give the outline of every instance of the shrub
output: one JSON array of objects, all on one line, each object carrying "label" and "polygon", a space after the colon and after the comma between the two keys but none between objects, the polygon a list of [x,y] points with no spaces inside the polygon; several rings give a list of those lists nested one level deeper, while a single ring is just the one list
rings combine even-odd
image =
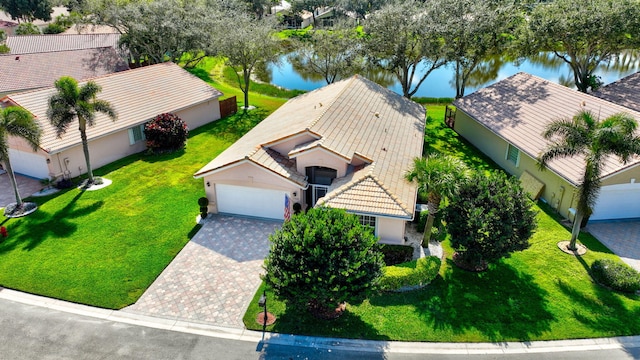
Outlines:
[{"label": "shrub", "polygon": [[264,278],[268,286],[272,288],[275,294],[294,306],[305,306],[316,316],[322,318],[333,318],[340,314],[337,310],[345,301],[357,302],[362,300],[377,287],[384,265],[377,241],[370,228],[360,224],[357,216],[340,209],[318,207],[293,216],[270,236],[271,245],[269,254],[265,261],[266,274]]},{"label": "shrub", "polygon": [[158,114],[153,120],[145,124],[144,133],[145,135],[147,148],[151,151],[156,153],[177,150],[184,148],[188,135],[188,131],[187,126],[181,118],[171,113]]},{"label": "shrub", "polygon": [[0,44],[0,54],[5,54],[10,52],[10,48],[5,44]]},{"label": "shrub", "polygon": [[40,29],[39,31],[38,27],[31,23],[25,22],[24,23],[20,23],[16,28],[15,33],[17,35],[35,35],[40,34]]},{"label": "shrub", "polygon": [[48,25],[42,30],[43,34],[58,34],[62,33],[67,30],[66,29],[65,27],[59,24],[53,23],[52,23]]},{"label": "shrub", "polygon": [[419,287],[429,284],[437,275],[439,271],[441,263],[440,259],[434,256],[430,256],[393,266],[388,266],[383,269],[383,276],[380,281],[380,289],[386,291],[396,291],[406,287]]},{"label": "shrub", "polygon": [[591,266],[591,272],[592,276],[596,282],[615,290],[623,292],[632,293],[640,290],[640,274],[636,270],[625,264],[608,259],[600,259],[595,261]]},{"label": "shrub", "polygon": [[394,265],[407,262],[412,260],[414,251],[413,247],[404,245],[395,245],[383,244],[381,247],[385,264],[388,266]]},{"label": "shrub", "polygon": [[451,245],[455,250],[454,259],[457,265],[468,270],[480,271],[487,269],[487,264],[506,256],[515,251],[521,251],[529,247],[529,239],[532,235],[536,227],[536,213],[532,208],[533,204],[528,198],[517,179],[507,176],[501,172],[486,175],[477,173],[468,181],[462,185],[458,194],[444,211],[444,216],[448,232],[451,236]]}]

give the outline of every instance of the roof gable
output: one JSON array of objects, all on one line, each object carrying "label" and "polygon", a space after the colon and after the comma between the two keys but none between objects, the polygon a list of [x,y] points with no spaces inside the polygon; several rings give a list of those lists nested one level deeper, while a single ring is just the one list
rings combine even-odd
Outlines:
[{"label": "roof gable", "polygon": [[[588,94],[583,93],[526,73],[519,73],[455,101],[454,105],[473,119],[529,156],[535,159],[545,149],[549,142],[541,136],[548,122],[561,118],[572,118],[579,110],[589,110],[603,118],[622,112],[627,113],[640,121],[640,114],[629,109]],[[575,185],[579,183],[584,171],[583,158],[579,156],[569,158],[557,159],[549,163],[548,168]],[[603,178],[630,166],[621,163],[616,157],[608,157],[603,170]]]},{"label": "roof gable", "polygon": [[640,111],[640,72],[637,72],[600,88],[594,95],[609,101],[626,107],[635,111]]},{"label": "roof gable", "polygon": [[[86,130],[90,140],[141,124],[161,113],[178,111],[193,105],[220,97],[222,93],[180,67],[172,63],[164,63],[107,75],[93,79],[102,88],[102,92],[98,94],[98,98],[109,102],[117,113],[118,119],[113,121],[103,114],[97,113],[94,125]],[[69,131],[60,138],[56,138],[56,132],[46,116],[49,97],[55,93],[55,87],[8,95],[0,101],[14,105],[21,106],[35,116],[43,131],[41,146],[46,152],[55,153],[80,144],[80,138],[75,131]],[[80,82],[81,86],[86,82]]]}]

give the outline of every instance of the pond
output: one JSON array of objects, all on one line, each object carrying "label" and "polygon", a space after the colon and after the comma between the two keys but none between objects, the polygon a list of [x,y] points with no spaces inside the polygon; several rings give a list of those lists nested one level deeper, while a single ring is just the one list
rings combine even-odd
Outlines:
[{"label": "pond", "polygon": [[[531,57],[519,63],[512,62],[501,59],[494,59],[484,62],[475,73],[466,88],[465,94],[469,94],[478,89],[520,72],[526,72],[573,88],[573,74],[568,65],[550,53],[543,53],[535,57]],[[266,81],[278,86],[289,89],[311,90],[327,85],[323,78],[294,67],[289,60],[289,54],[281,57],[279,65],[270,64],[266,70]],[[453,83],[454,68],[450,65],[438,69],[432,72],[413,97],[454,97],[456,92]],[[633,53],[626,53],[617,59],[599,67],[596,73],[605,85],[640,70],[640,55]],[[363,74],[364,76],[385,86],[398,93],[402,93],[401,87],[392,75],[379,70],[373,73]]]}]

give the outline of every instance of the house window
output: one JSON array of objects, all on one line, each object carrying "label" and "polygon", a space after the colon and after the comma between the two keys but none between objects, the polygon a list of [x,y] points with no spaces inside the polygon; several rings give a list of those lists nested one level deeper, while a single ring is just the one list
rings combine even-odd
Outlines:
[{"label": "house window", "polygon": [[358,215],[360,223],[365,226],[369,226],[370,227],[375,231],[376,225],[376,217],[372,216],[364,215]]},{"label": "house window", "polygon": [[143,124],[128,129],[130,144],[131,145],[133,145],[138,142],[143,141],[145,140],[144,131],[144,124]]},{"label": "house window", "polygon": [[520,151],[514,146],[508,143],[508,147],[506,157],[507,160],[510,161],[517,166],[519,165],[520,153]]}]

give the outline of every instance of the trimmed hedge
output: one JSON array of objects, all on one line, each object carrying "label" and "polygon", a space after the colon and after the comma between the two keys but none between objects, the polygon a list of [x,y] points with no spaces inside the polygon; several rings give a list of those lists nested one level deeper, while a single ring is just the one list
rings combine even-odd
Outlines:
[{"label": "trimmed hedge", "polygon": [[383,275],[380,281],[380,289],[384,291],[397,291],[403,288],[420,287],[427,285],[437,276],[440,268],[441,262],[439,258],[433,256],[429,256],[401,264],[392,266],[388,266],[383,269]]},{"label": "trimmed hedge", "polygon": [[383,252],[384,261],[386,266],[390,266],[399,264],[407,262],[412,260],[414,251],[413,247],[405,245],[398,245],[382,244],[381,249],[382,254]]},{"label": "trimmed hedge", "polygon": [[593,262],[591,269],[591,274],[595,281],[600,284],[621,292],[633,293],[640,290],[640,273],[626,264],[608,259],[600,259]]}]

